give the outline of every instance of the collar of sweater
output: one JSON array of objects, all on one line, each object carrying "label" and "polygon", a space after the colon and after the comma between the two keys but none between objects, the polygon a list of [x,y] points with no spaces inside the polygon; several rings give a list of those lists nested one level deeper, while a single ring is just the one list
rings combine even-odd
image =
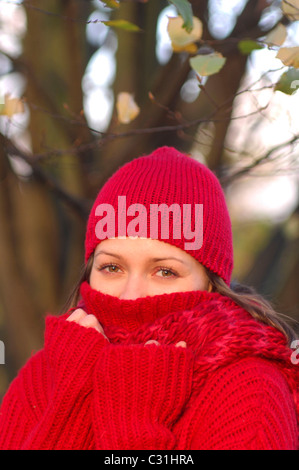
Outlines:
[{"label": "collar of sweater", "polygon": [[134,300],[127,300],[104,294],[91,288],[87,282],[83,282],[80,290],[82,299],[78,306],[84,309],[87,313],[95,315],[102,326],[111,343],[138,344],[154,339],[163,344],[175,344],[180,341],[185,341],[188,347],[192,348],[202,369],[208,369],[226,364],[242,356],[257,356],[281,362],[289,369],[293,369],[290,359],[291,350],[288,346],[285,336],[275,328],[254,318],[250,314],[231,299],[218,293],[210,293],[206,291],[200,291],[178,292],[145,297]]},{"label": "collar of sweater", "polygon": [[202,291],[177,292],[140,298],[133,300],[121,299],[101,292],[91,288],[87,282],[83,282],[80,289],[81,301],[77,306],[84,309],[89,314],[95,315],[111,342],[140,343],[153,339],[165,344],[174,344],[179,341],[183,340],[205,360],[209,356],[209,362],[213,361],[217,362],[220,357],[229,356],[245,351],[250,354],[261,355],[267,357],[286,358],[290,362],[290,353],[285,336],[275,328],[252,317],[248,312],[238,305],[230,298],[217,293]]},{"label": "collar of sweater", "polygon": [[167,293],[158,295],[139,298],[134,300],[122,299],[106,294],[91,288],[87,282],[83,282],[80,289],[82,300],[79,306],[84,307],[89,314],[94,314],[105,330],[110,329],[114,327],[126,330],[128,332],[132,332],[144,325],[152,324],[156,320],[165,317],[171,313],[184,311],[193,309],[202,302],[206,302],[220,295],[203,291],[194,291]]}]

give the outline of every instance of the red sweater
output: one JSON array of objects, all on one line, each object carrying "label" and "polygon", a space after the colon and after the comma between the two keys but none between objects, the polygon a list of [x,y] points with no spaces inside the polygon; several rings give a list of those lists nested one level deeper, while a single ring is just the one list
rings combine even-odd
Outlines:
[{"label": "red sweater", "polygon": [[[93,329],[88,329],[66,320],[69,313],[60,317],[47,316],[44,349],[35,354],[21,370],[10,386],[0,409],[0,449],[158,449],[169,450],[214,449],[298,449],[298,365],[292,364],[291,357],[292,351],[286,347],[284,336],[273,328],[258,322],[231,300],[219,294],[198,291],[167,294],[133,300],[122,300],[92,290],[86,282],[81,287],[82,300],[80,304],[87,312],[95,314],[102,325],[109,340]],[[161,346],[143,344],[150,339],[158,340]],[[187,348],[174,347],[178,341],[186,341]]]}]

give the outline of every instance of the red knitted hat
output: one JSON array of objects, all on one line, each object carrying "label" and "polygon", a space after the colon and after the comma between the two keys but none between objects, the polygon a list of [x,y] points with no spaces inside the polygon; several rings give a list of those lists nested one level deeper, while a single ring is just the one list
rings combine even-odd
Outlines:
[{"label": "red knitted hat", "polygon": [[100,191],[93,206],[88,220],[85,243],[85,263],[102,239],[117,237],[136,236],[155,239],[169,243],[187,252],[203,265],[218,275],[229,285],[233,266],[233,253],[231,223],[222,188],[217,178],[207,167],[190,157],[170,147],[163,147],[156,150],[152,154],[134,159],[117,170],[108,180]]}]

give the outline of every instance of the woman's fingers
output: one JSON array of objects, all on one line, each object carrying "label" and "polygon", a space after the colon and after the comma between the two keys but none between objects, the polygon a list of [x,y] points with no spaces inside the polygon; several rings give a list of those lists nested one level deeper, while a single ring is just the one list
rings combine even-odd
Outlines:
[{"label": "woman's fingers", "polygon": [[95,316],[90,314],[91,315],[87,315],[80,321],[80,325],[87,328],[93,328],[97,330],[97,331],[105,336],[104,331],[101,325]]},{"label": "woman's fingers", "polygon": [[95,316],[91,314],[87,314],[83,309],[76,309],[67,319],[67,321],[74,322],[86,328],[93,328],[101,334],[107,339],[108,339],[105,334],[103,328]]},{"label": "woman's fingers", "polygon": [[148,341],[143,345],[155,344],[158,345],[160,344],[155,340],[150,340]]},{"label": "woman's fingers", "polygon": [[[177,343],[176,343],[175,347],[181,347],[186,348],[187,346],[185,341],[181,341]],[[160,343],[158,341],[154,340],[150,340],[146,342],[145,345],[153,344],[160,345]]]},{"label": "woman's fingers", "polygon": [[83,309],[79,308],[80,309],[76,309],[67,319],[67,321],[73,321],[77,323],[79,323],[87,314]]}]

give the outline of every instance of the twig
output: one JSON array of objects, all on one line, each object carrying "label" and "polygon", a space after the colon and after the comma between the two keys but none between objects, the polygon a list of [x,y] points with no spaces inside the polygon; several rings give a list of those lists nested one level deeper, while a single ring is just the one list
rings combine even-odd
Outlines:
[{"label": "twig", "polygon": [[295,134],[290,140],[275,146],[270,149],[263,155],[254,160],[252,163],[235,172],[225,176],[221,177],[221,182],[225,184],[230,183],[236,179],[249,173],[253,169],[265,163],[270,160],[272,154],[288,146],[293,145],[299,141],[299,134]]},{"label": "twig", "polygon": [[67,192],[58,182],[53,176],[45,172],[36,162],[34,156],[29,155],[20,149],[10,140],[1,134],[0,133],[0,138],[5,149],[8,155],[17,156],[26,162],[31,167],[35,177],[43,183],[52,191],[63,201],[70,207],[81,217],[86,218],[88,214],[89,210],[89,203],[83,199],[72,195]]}]

